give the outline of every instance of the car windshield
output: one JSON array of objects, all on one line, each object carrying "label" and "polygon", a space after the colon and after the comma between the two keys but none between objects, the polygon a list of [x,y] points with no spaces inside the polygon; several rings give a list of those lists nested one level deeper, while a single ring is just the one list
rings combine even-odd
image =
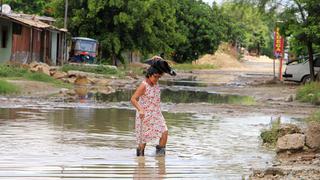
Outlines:
[{"label": "car windshield", "polygon": [[96,42],[92,41],[84,40],[76,40],[75,49],[75,50],[84,51],[91,52],[95,52],[96,50]]}]

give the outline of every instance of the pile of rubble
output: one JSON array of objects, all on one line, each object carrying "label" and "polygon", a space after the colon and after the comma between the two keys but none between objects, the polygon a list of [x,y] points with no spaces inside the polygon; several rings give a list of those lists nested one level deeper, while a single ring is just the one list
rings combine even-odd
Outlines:
[{"label": "pile of rubble", "polygon": [[52,67],[44,63],[34,62],[33,62],[28,65],[31,72],[38,72],[46,74],[56,79],[60,79],[65,82],[74,84],[79,85],[89,85],[87,84],[96,85],[105,86],[109,84],[110,80],[106,79],[104,75],[79,71],[71,71],[65,72],[61,71],[60,72],[58,67]]},{"label": "pile of rubble", "polygon": [[276,150],[277,154],[276,159],[272,166],[262,170],[254,170],[253,174],[250,177],[250,179],[291,179],[320,179],[320,123],[310,123],[305,127],[300,129],[297,125],[288,124],[282,125],[279,130],[280,137],[278,138],[276,146]]}]

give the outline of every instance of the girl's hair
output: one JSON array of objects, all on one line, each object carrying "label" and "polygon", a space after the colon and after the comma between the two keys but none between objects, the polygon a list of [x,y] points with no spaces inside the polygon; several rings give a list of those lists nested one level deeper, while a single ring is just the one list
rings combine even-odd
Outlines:
[{"label": "girl's hair", "polygon": [[146,78],[148,78],[155,74],[163,74],[164,72],[157,68],[153,66],[151,66],[147,69],[146,76],[145,74]]}]

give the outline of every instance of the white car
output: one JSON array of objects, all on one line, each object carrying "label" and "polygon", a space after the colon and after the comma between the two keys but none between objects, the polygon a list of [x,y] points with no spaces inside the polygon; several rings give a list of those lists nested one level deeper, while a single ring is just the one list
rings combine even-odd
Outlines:
[{"label": "white car", "polygon": [[[305,83],[310,82],[311,79],[310,74],[309,64],[309,60],[305,60],[301,62],[297,61],[295,61],[289,62],[286,67],[286,69],[283,74],[283,79],[286,81],[292,81],[299,82],[304,84]],[[315,75],[318,75],[320,72],[320,58],[319,54],[318,54],[314,56],[314,67]]]}]

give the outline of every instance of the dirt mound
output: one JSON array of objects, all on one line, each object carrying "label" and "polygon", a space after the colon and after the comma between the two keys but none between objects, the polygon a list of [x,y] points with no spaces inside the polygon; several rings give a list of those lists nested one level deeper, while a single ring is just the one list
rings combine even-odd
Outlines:
[{"label": "dirt mound", "polygon": [[274,60],[270,58],[269,57],[264,55],[260,56],[253,56],[245,55],[243,59],[251,61],[260,62],[271,62]]},{"label": "dirt mound", "polygon": [[222,44],[221,44],[215,54],[207,54],[196,60],[191,63],[196,64],[208,64],[213,65],[219,68],[224,69],[228,69],[243,68],[243,66],[237,59],[235,55],[234,48],[224,43]]},{"label": "dirt mound", "polygon": [[220,52],[213,55],[209,54],[203,56],[199,59],[195,61],[193,61],[193,64],[208,64],[213,65],[219,68],[228,69],[238,68],[242,68],[243,66],[237,59],[230,55],[225,53],[220,53]]}]

